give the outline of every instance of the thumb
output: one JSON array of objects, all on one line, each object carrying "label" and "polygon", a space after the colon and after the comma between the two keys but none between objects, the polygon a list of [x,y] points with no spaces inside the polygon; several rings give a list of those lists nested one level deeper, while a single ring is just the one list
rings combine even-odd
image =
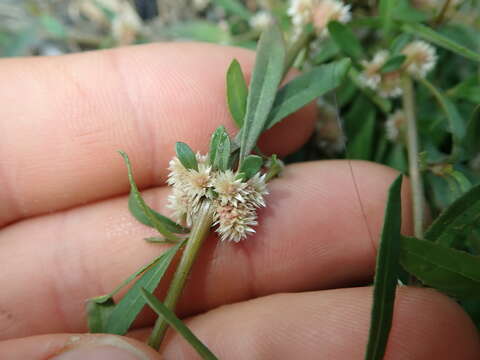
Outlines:
[{"label": "thumb", "polygon": [[0,342],[0,359],[5,360],[17,360],[24,359],[39,360],[43,359],[58,360],[157,360],[161,360],[161,356],[156,352],[145,344],[129,338],[114,335],[92,334],[73,335],[71,334],[53,334],[8,340]]}]

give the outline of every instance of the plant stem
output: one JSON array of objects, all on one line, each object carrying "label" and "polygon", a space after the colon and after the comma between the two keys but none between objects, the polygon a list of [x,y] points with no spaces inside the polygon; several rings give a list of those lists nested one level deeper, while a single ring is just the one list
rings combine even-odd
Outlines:
[{"label": "plant stem", "polygon": [[312,37],[312,31],[307,28],[302,31],[302,32],[294,42],[290,46],[287,51],[283,74],[283,78],[285,76],[293,65],[295,61],[301,50],[302,50],[307,46],[310,41]]},{"label": "plant stem", "polygon": [[[179,298],[182,292],[193,264],[198,254],[202,244],[208,235],[213,219],[211,204],[205,201],[201,207],[192,229],[191,235],[183,252],[183,254],[170,285],[169,289],[164,301],[164,305],[169,309],[174,311]],[[156,322],[149,339],[148,344],[155,349],[158,350],[168,327],[168,323],[160,316]]]},{"label": "plant stem", "polygon": [[414,235],[418,238],[423,238],[424,214],[424,192],[423,183],[420,171],[418,155],[419,155],[419,145],[415,115],[414,91],[411,78],[406,75],[402,76],[403,98],[403,104],[407,125],[407,145],[409,168],[409,173],[411,181],[412,193],[414,224]]},{"label": "plant stem", "polygon": [[434,27],[435,26],[441,25],[445,18],[447,12],[450,7],[451,3],[451,0],[446,0],[441,10],[435,19],[433,23]]}]

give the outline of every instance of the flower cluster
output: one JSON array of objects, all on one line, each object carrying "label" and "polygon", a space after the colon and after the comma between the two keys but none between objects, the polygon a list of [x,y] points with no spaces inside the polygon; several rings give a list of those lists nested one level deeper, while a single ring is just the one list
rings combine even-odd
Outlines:
[{"label": "flower cluster", "polygon": [[402,71],[416,77],[424,77],[434,68],[437,61],[437,55],[434,47],[424,41],[418,40],[407,44],[400,53],[406,56],[404,63],[399,69],[392,71],[384,72],[380,71],[390,58],[390,52],[386,50],[381,50],[376,53],[371,61],[361,61],[364,69],[359,78],[360,82],[366,87],[378,92],[380,96],[394,98],[402,95],[401,79]]},{"label": "flower cluster", "polygon": [[249,21],[250,26],[255,29],[259,31],[263,31],[264,30],[270,25],[274,22],[274,20],[272,16],[269,12],[265,11],[259,11],[253,15]]},{"label": "flower cluster", "polygon": [[405,114],[403,110],[398,110],[390,115],[385,123],[386,136],[390,141],[395,142],[401,139],[404,134],[406,130],[406,119]]},{"label": "flower cluster", "polygon": [[268,194],[264,176],[259,173],[245,181],[231,170],[221,171],[214,171],[207,161],[207,157],[197,153],[198,171],[193,169],[186,169],[176,157],[171,160],[169,166],[170,172],[167,183],[172,186],[173,191],[169,198],[169,207],[173,210],[175,218],[191,227],[195,215],[204,201],[210,201],[214,210],[214,223],[217,227],[216,231],[222,240],[238,242],[247,237],[248,234],[256,232],[253,228],[257,224],[257,209],[265,206],[264,196]]},{"label": "flower cluster", "polygon": [[424,41],[418,40],[410,43],[402,49],[402,53],[407,57],[406,60],[405,70],[411,75],[421,77],[425,77],[435,66],[437,61],[437,57],[435,48],[429,44]]},{"label": "flower cluster", "polygon": [[318,36],[323,37],[328,36],[328,31],[327,26],[329,22],[335,20],[345,24],[351,20],[350,5],[345,5],[341,0],[291,0],[287,13],[291,16],[293,24],[297,30],[300,29],[307,24],[312,23]]}]

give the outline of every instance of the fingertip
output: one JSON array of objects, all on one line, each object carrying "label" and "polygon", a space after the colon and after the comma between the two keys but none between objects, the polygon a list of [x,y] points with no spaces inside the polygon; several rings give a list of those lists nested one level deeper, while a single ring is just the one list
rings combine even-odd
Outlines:
[{"label": "fingertip", "polygon": [[97,360],[160,360],[161,358],[159,354],[145,344],[134,339],[115,335],[103,334],[49,334],[9,340],[0,342],[0,358],[11,360],[25,360],[23,359],[38,360],[48,359],[57,360],[78,360],[82,359]]}]

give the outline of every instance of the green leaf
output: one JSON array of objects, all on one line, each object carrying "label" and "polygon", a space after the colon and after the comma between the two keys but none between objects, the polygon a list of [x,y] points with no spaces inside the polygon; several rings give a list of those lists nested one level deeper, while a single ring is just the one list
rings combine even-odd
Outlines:
[{"label": "green leaf", "polygon": [[345,128],[347,137],[346,152],[349,159],[373,160],[373,146],[375,138],[376,116],[375,108],[364,98],[358,98],[351,110],[346,117],[346,121]]},{"label": "green leaf", "polygon": [[219,126],[212,135],[210,143],[209,158],[209,162],[214,169],[219,169],[223,171],[229,169],[231,152],[232,148],[230,139],[224,127],[225,126]]},{"label": "green leaf", "polygon": [[[136,220],[143,224],[151,227],[155,227],[143,210],[138,201],[134,192],[131,192],[129,198],[128,205],[130,213],[136,218]],[[190,232],[190,230],[173,221],[167,217],[159,213],[147,206],[151,214],[156,220],[164,225],[167,230],[173,233],[181,234],[185,234]]]},{"label": "green leaf", "polygon": [[88,328],[91,333],[104,333],[106,328],[106,324],[110,315],[115,306],[113,299],[109,298],[100,303],[96,301],[96,297],[88,300],[86,304],[87,322]]},{"label": "green leaf", "polygon": [[426,285],[433,287],[451,296],[462,299],[469,299],[480,298],[480,257],[476,256],[429,241],[417,239],[412,237],[401,237],[402,250],[400,260],[402,266],[410,273]]},{"label": "green leaf", "polygon": [[157,299],[154,295],[142,288],[141,291],[143,296],[145,300],[152,309],[156,312],[159,317],[163,317],[168,324],[183,336],[186,341],[195,349],[202,359],[211,360],[217,359],[216,357],[191,331],[173,312]]},{"label": "green leaf", "polygon": [[418,80],[432,93],[446,116],[448,121],[449,129],[453,137],[454,145],[452,152],[452,156],[454,157],[458,156],[464,138],[466,133],[466,125],[462,117],[456,107],[454,103],[449,99],[438,89],[425,78],[419,78]]},{"label": "green leaf", "polygon": [[471,60],[475,61],[480,62],[480,54],[473,51],[463,46],[436,32],[430,28],[424,25],[420,24],[404,24],[402,28],[405,31],[414,35],[422,38],[435,44],[448,50],[456,53]]},{"label": "green leaf", "polygon": [[330,21],[328,27],[329,33],[338,46],[342,51],[353,59],[358,60],[362,58],[364,54],[362,47],[359,41],[350,28],[343,24],[337,21]]},{"label": "green leaf", "polygon": [[397,55],[410,41],[411,43],[412,35],[403,33],[401,34],[395,38],[390,47],[390,53],[393,55]]},{"label": "green leaf", "polygon": [[466,235],[474,226],[478,226],[479,222],[480,206],[480,185],[476,185],[459,198],[441,214],[436,219],[424,234],[425,239],[447,246],[451,245],[456,237]]},{"label": "green leaf", "polygon": [[340,50],[337,45],[335,41],[330,37],[328,38],[322,42],[321,49],[314,55],[313,55],[311,60],[313,65],[319,65],[333,58],[337,55],[339,54]]},{"label": "green leaf", "polygon": [[119,302],[112,309],[105,322],[105,327],[99,332],[122,335],[126,333],[137,316],[144,306],[145,302],[140,290],[144,288],[152,292],[155,290],[166,271],[177,251],[186,243],[182,242],[169,249],[154,261],[143,274],[141,278],[133,285]]},{"label": "green leaf", "polygon": [[245,159],[239,169],[239,173],[243,174],[243,181],[245,181],[249,179],[259,172],[263,164],[263,161],[261,157],[256,155],[250,155],[245,158]]},{"label": "green leaf", "polygon": [[480,137],[480,104],[474,108],[474,109],[470,118],[467,125],[466,137],[465,140],[464,147],[469,153],[471,157],[476,156],[480,151],[480,143],[478,140]]},{"label": "green leaf", "polygon": [[129,208],[133,216],[141,222],[156,229],[156,230],[167,238],[174,241],[178,241],[180,239],[172,233],[175,232],[183,233],[188,232],[188,230],[173,222],[167,218],[155,212],[149,207],[147,205],[143,199],[137,187],[133,177],[130,161],[126,153],[119,151],[120,155],[123,157],[127,167],[129,180],[131,188],[129,198]]},{"label": "green leaf", "polygon": [[340,85],[344,79],[350,67],[350,60],[345,58],[344,59],[317,67],[297,77],[288,83],[279,90],[276,96],[274,104],[266,123],[266,129],[270,128],[289,115],[293,113],[325,93],[334,89]]},{"label": "green leaf", "polygon": [[402,66],[406,59],[406,55],[395,55],[387,60],[380,70],[381,73],[386,73],[398,70]]},{"label": "green leaf", "polygon": [[248,94],[246,115],[241,133],[240,153],[239,160],[241,164],[244,159],[256,145],[258,139],[264,128],[274,101],[278,86],[282,78],[285,59],[285,48],[281,32],[275,25],[271,25],[267,30],[263,32],[258,43],[256,59]]},{"label": "green leaf", "polygon": [[382,232],[380,245],[377,256],[374,284],[373,304],[372,309],[368,344],[365,359],[368,360],[383,360],[392,323],[395,295],[399,269],[400,245],[401,215],[401,193],[402,175],[400,175],[390,187]]},{"label": "green leaf", "polygon": [[177,142],[176,145],[176,154],[179,160],[183,166],[187,169],[192,169],[198,171],[198,165],[195,153],[193,152],[189,146],[185,143],[181,142]]},{"label": "green leaf", "polygon": [[447,91],[447,95],[452,98],[466,100],[471,102],[474,104],[480,104],[480,85],[478,76],[473,76],[468,79],[458,84],[452,88]]},{"label": "green leaf", "polygon": [[227,87],[227,101],[229,110],[233,119],[238,127],[239,128],[243,127],[243,122],[245,115],[248,92],[248,88],[240,65],[236,59],[234,59],[228,68],[226,77]]},{"label": "green leaf", "polygon": [[251,18],[251,14],[248,10],[240,1],[236,0],[213,0],[214,3],[218,6],[223,8],[229,12],[230,13],[238,16],[243,19],[247,21]]},{"label": "green leaf", "polygon": [[226,131],[224,126],[219,126],[212,135],[209,148],[209,162],[212,167],[216,169],[226,170],[228,167],[231,150],[231,146],[230,139]]}]

